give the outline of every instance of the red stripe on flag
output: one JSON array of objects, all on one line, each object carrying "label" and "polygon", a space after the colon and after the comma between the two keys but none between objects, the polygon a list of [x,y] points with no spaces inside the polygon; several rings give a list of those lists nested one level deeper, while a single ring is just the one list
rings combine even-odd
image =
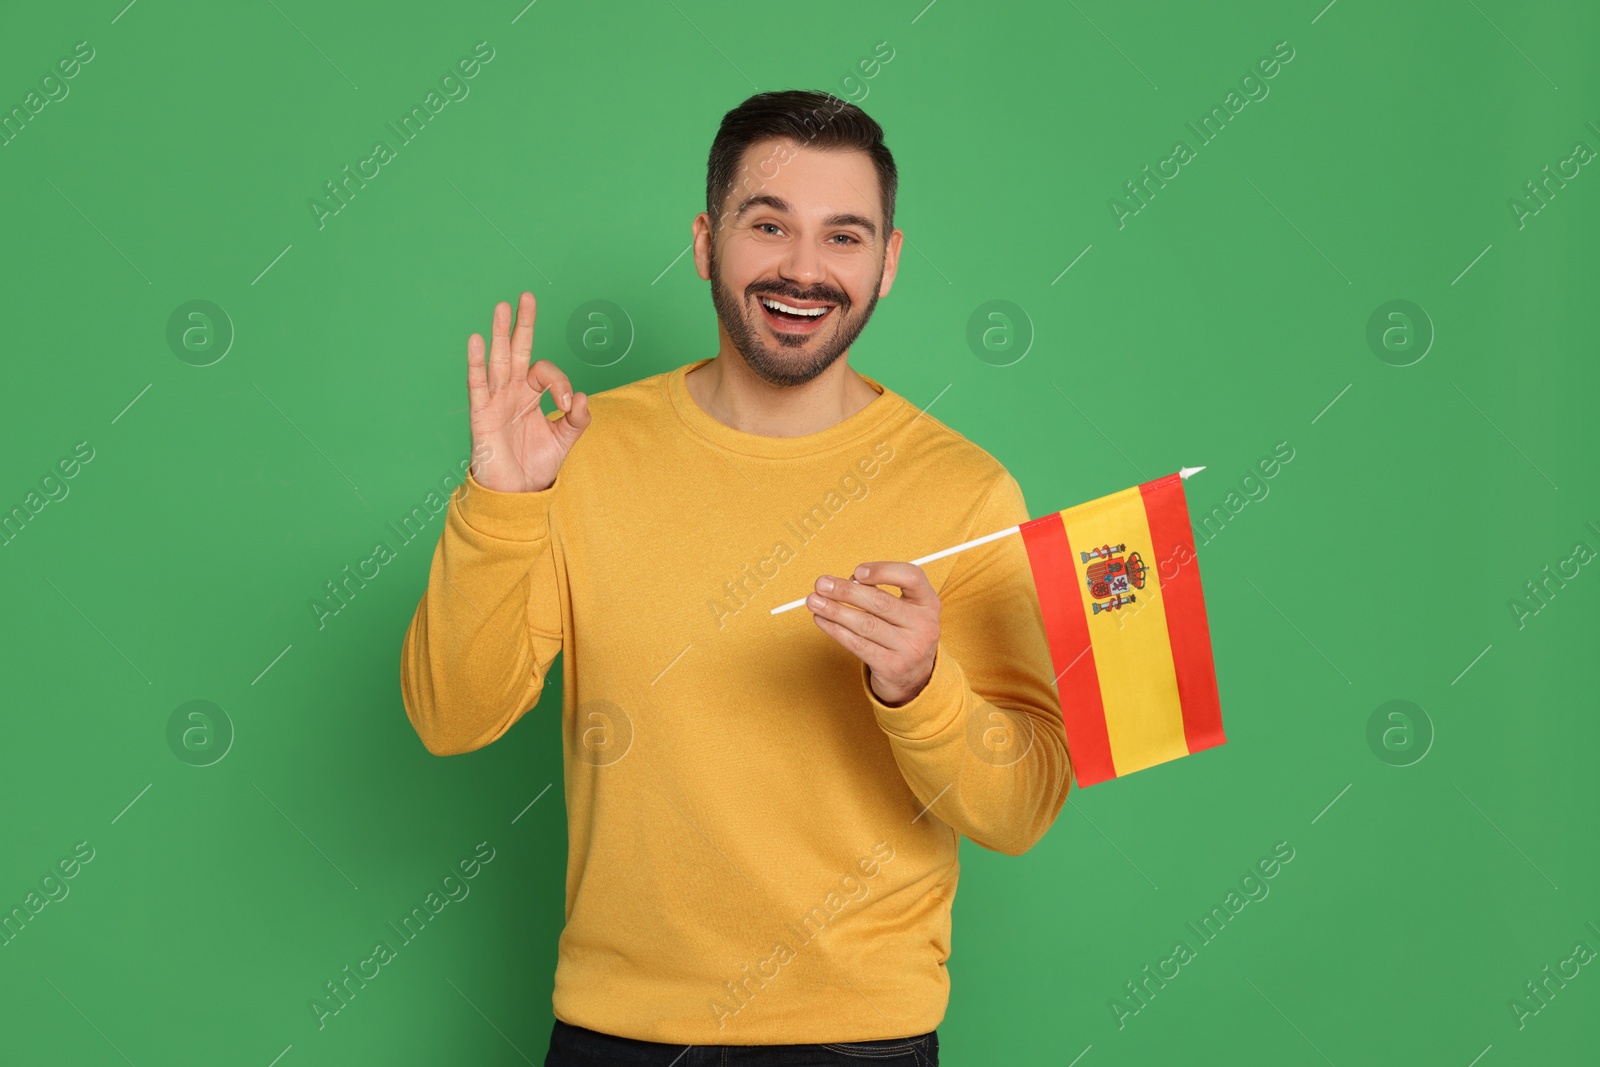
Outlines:
[{"label": "red stripe on flag", "polygon": [[1181,705],[1186,744],[1191,753],[1225,743],[1210,637],[1198,564],[1181,476],[1176,473],[1139,485],[1149,526]]},{"label": "red stripe on flag", "polygon": [[1020,524],[1020,533],[1026,547],[1057,678],[1070,759],[1078,786],[1083,787],[1116,777],[1095,661],[1065,525],[1059,512]]}]

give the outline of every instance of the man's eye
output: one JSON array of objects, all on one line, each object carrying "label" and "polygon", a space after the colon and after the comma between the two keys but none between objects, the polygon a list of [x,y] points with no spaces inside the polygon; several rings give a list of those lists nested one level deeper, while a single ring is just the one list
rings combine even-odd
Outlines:
[{"label": "man's eye", "polygon": [[778,229],[777,224],[767,223],[763,223],[761,224],[757,224],[756,228],[760,230],[766,227],[770,227],[773,231]]},{"label": "man's eye", "polygon": [[843,238],[850,243],[861,243],[854,237],[847,234],[838,234],[834,236]]}]

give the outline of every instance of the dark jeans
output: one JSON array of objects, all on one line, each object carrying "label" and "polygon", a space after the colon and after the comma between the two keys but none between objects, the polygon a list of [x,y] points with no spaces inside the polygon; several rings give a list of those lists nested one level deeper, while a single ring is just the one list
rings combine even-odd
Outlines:
[{"label": "dark jeans", "polygon": [[781,1045],[683,1046],[613,1036],[556,1020],[544,1067],[841,1067],[938,1067],[938,1041],[936,1031],[913,1037],[871,1041]]}]

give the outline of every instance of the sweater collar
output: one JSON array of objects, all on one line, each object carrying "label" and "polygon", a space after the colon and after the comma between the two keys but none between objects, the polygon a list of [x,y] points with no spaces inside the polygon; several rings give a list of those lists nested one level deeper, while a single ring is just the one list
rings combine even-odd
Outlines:
[{"label": "sweater collar", "polygon": [[860,410],[831,426],[819,431],[794,437],[772,437],[739,430],[721,423],[699,406],[687,389],[686,378],[688,373],[710,361],[712,357],[693,361],[666,373],[666,386],[670,400],[681,422],[691,433],[722,449],[748,456],[776,459],[795,458],[819,455],[853,444],[883,428],[892,415],[904,410],[908,403],[901,396],[864,373],[860,376],[880,395]]}]

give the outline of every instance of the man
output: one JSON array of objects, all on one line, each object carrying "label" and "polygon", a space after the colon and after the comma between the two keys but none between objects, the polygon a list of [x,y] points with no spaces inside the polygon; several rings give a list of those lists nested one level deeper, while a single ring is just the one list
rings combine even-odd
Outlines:
[{"label": "man", "polygon": [[[589,397],[549,360],[532,361],[534,296],[495,306],[488,360],[481,335],[468,338],[468,382],[475,464],[456,493],[401,655],[406,712],[429,752],[449,756],[490,745],[538,702],[555,655],[564,651],[562,720],[569,841],[565,923],[556,965],[549,1065],[586,1064],[937,1063],[937,1025],[945,1014],[959,834],[1004,854],[1021,854],[1045,833],[1064,803],[1071,775],[1054,675],[1022,539],[1010,537],[918,567],[905,561],[1030,518],[1018,484],[994,457],[849,364],[847,351],[894,280],[903,234],[892,226],[897,175],[879,125],[857,108],[820,92],[759,93],[725,115],[709,156],[706,211],[692,220],[696,268],[710,283],[721,340],[716,355]],[[804,611],[769,611],[812,590]],[[535,418],[546,390],[558,411]]]}]

